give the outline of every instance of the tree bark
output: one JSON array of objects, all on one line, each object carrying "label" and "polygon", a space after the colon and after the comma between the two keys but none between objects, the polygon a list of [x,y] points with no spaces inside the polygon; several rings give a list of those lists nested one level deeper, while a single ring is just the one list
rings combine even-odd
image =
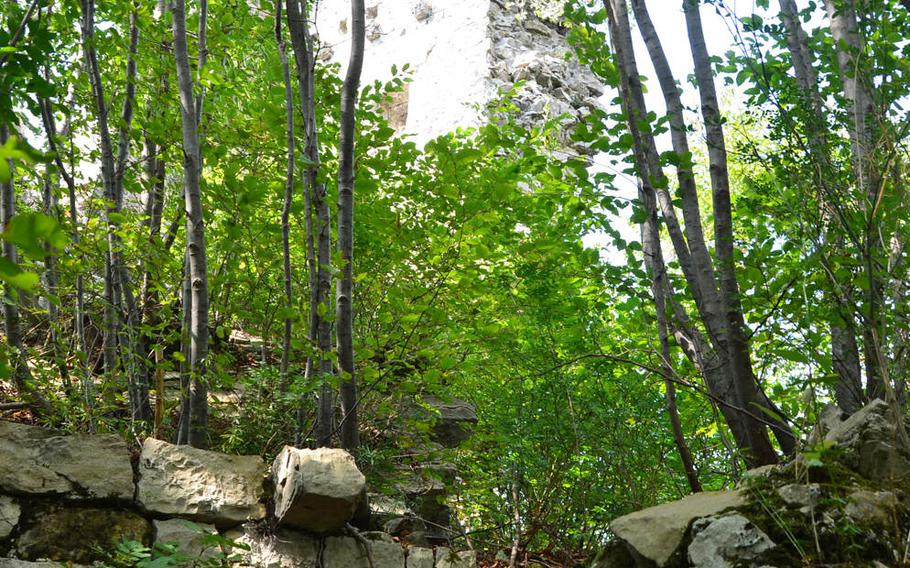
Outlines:
[{"label": "tree bark", "polygon": [[[756,378],[753,371],[740,299],[738,283],[736,279],[732,211],[724,134],[710,61],[705,42],[697,0],[683,0],[683,4],[690,46],[700,98],[702,116],[705,124],[713,202],[715,242],[715,252],[718,268],[720,295],[726,321],[725,335],[727,356],[730,362],[734,386],[742,407],[752,410],[766,408],[758,393]],[[777,458],[764,426],[749,416],[746,416],[751,444],[750,448],[757,460],[762,463],[775,463]],[[782,439],[782,447],[795,446],[795,439],[785,445]],[[792,434],[785,432],[785,436],[792,438]]]},{"label": "tree bark", "polygon": [[285,306],[287,313],[284,318],[281,365],[280,370],[282,378],[281,387],[282,391],[286,391],[288,387],[293,318],[289,315],[293,307],[292,282],[292,270],[290,252],[290,217],[293,195],[294,181],[295,151],[293,95],[286,45],[282,32],[281,21],[282,4],[280,0],[276,4],[275,29],[276,40],[282,67],[285,91],[287,163],[284,201],[281,219],[282,236]]},{"label": "tree bark", "polygon": [[[331,271],[331,221],[325,186],[316,179],[320,166],[319,145],[315,104],[314,53],[308,30],[306,1],[301,8],[299,0],[286,0],[287,18],[296,65],[298,86],[305,137],[304,157],[306,161],[304,180],[305,207],[308,220],[307,244],[310,273],[310,328],[309,337],[317,352],[316,365],[310,358],[307,365],[308,378],[315,368],[321,378],[321,383],[316,422],[316,442],[318,446],[331,446],[334,429],[334,396],[332,359],[327,355],[331,349],[331,326],[326,316],[330,313]],[[302,431],[305,411],[302,404],[298,413],[298,423]],[[311,200],[316,219],[312,222],[308,200]]]},{"label": "tree bark", "polygon": [[[126,362],[128,387],[131,411],[134,420],[151,421],[152,417],[145,366],[144,343],[139,328],[140,316],[127,269],[122,258],[122,241],[119,235],[119,218],[122,208],[123,179],[129,154],[130,129],[133,113],[136,77],[136,57],[139,33],[136,10],[130,12],[130,41],[126,67],[125,94],[119,123],[116,162],[109,125],[108,109],[94,44],[94,0],[81,0],[83,50],[92,90],[95,116],[99,128],[103,183],[108,204],[105,210],[105,220],[108,227],[108,256],[105,279],[105,369],[112,374],[116,373],[118,354],[122,363]],[[122,326],[120,310],[126,308],[126,327]]]},{"label": "tree bark", "polygon": [[[189,351],[188,368],[191,378],[189,398],[189,413],[187,443],[192,446],[202,448],[207,447],[208,410],[206,376],[206,360],[208,353],[208,287],[204,223],[201,196],[201,179],[199,132],[197,112],[197,101],[193,92],[193,80],[190,70],[188,53],[185,4],[185,0],[174,0],[172,6],[174,49],[181,111],[186,215],[188,274],[190,293],[190,305],[184,305],[184,310],[189,310]],[[200,51],[204,52],[206,1],[202,0],[200,11]]]},{"label": "tree bark", "polygon": [[[822,112],[822,102],[818,87],[817,71],[814,66],[807,35],[800,24],[799,13],[794,0],[779,0],[781,16],[786,32],[787,44],[798,86],[809,109],[806,127],[808,152],[814,164],[816,184],[819,188],[818,200],[822,219],[826,228],[837,219],[834,208],[838,206],[834,201],[839,193],[829,186],[829,179],[835,179],[827,148],[828,128]],[[861,408],[864,403],[859,355],[854,318],[855,305],[852,300],[851,283],[832,282],[833,286],[840,288],[840,293],[830,292],[826,294],[835,310],[829,322],[833,369],[838,378],[834,388],[835,399],[842,410],[851,414]],[[843,245],[843,237],[834,236],[824,239],[838,251]]]},{"label": "tree bark", "polygon": [[342,446],[349,451],[359,447],[359,427],[357,415],[357,390],[354,363],[353,330],[353,224],[354,202],[354,154],[357,98],[364,56],[365,30],[365,10],[363,0],[352,0],[352,43],[349,63],[341,93],[341,123],[339,143],[338,204],[338,229],[337,248],[342,264],[336,284],[336,329],[338,362],[342,376],[340,394],[343,417],[341,432]]}]

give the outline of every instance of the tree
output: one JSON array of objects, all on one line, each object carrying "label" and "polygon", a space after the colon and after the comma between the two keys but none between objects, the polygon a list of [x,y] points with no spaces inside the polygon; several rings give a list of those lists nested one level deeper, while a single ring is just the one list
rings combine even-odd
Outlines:
[{"label": "tree", "polygon": [[[295,55],[297,78],[305,140],[304,155],[306,169],[304,173],[304,206],[306,218],[307,259],[310,277],[310,313],[309,338],[316,355],[308,357],[306,372],[307,379],[315,373],[319,377],[321,384],[315,430],[317,446],[330,446],[335,426],[334,419],[333,365],[330,357],[331,345],[330,297],[331,285],[331,222],[325,184],[320,178],[320,163],[319,144],[315,98],[315,56],[307,22],[307,2],[301,3],[297,0],[286,0],[286,10],[292,45]],[[301,407],[298,421],[302,433],[305,413]],[[315,224],[312,216],[315,211]]]},{"label": "tree", "polygon": [[681,268],[707,337],[695,327],[681,304],[671,301],[675,338],[694,365],[700,370],[711,393],[718,401],[739,447],[750,466],[776,462],[777,458],[768,438],[765,425],[773,421],[775,434],[785,451],[793,451],[795,441],[783,419],[760,389],[752,371],[733,258],[732,220],[723,133],[697,6],[684,3],[687,25],[708,137],[715,229],[716,263],[708,253],[701,230],[699,201],[691,172],[691,160],[677,87],[643,2],[639,0],[634,3],[640,29],[655,67],[670,117],[672,138],[686,230],[679,223],[651,130],[638,126],[648,117],[633,51],[627,7],[624,0],[611,0],[606,3],[626,112],[626,121],[634,143],[633,154],[644,191],[659,205]]},{"label": "tree", "polygon": [[[136,83],[136,57],[139,36],[138,15],[135,9],[130,10],[129,36],[130,40],[126,66],[123,104],[118,124],[117,151],[115,160],[109,122],[109,107],[100,73],[95,45],[95,0],[81,0],[83,52],[92,90],[93,108],[98,128],[104,198],[107,202],[104,215],[108,230],[108,257],[105,269],[105,369],[111,376],[115,374],[119,358],[126,368],[133,419],[150,422],[152,418],[145,362],[144,338],[139,329],[140,316],[128,269],[123,261],[123,243],[119,234],[123,203],[123,182],[127,167]],[[121,310],[127,315],[122,322]]]},{"label": "tree", "polygon": [[[188,367],[191,377],[188,409],[189,413],[187,443],[195,447],[208,447],[208,408],[206,378],[206,358],[208,354],[208,310],[209,304],[205,236],[201,194],[201,154],[200,150],[198,112],[201,108],[201,97],[197,100],[194,94],[194,84],[189,65],[187,39],[185,1],[175,0],[172,5],[174,49],[181,111],[184,163],[184,193],[186,205],[186,231],[187,280],[190,288],[189,303],[183,306],[184,313],[189,313],[189,350]],[[206,0],[200,3],[199,44],[200,58],[205,56]]]},{"label": "tree", "polygon": [[340,394],[343,417],[341,436],[343,448],[351,450],[359,446],[359,426],[357,416],[357,389],[354,364],[353,329],[353,262],[354,242],[353,233],[355,152],[354,154],[357,98],[364,56],[365,32],[364,0],[352,0],[351,54],[342,90],[341,103],[341,128],[339,140],[338,201],[338,232],[337,247],[342,264],[336,284],[336,324],[337,348],[339,367],[342,374]]}]

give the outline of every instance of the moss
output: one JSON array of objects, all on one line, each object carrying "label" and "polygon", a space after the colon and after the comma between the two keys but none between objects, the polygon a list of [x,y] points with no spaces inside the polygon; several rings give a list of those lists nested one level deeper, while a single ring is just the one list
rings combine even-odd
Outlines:
[{"label": "moss", "polygon": [[[845,466],[836,452],[828,452],[811,460],[802,458],[764,476],[747,480],[744,486],[750,504],[740,511],[766,533],[779,546],[762,561],[775,566],[818,566],[834,561],[851,566],[868,566],[876,559],[890,566],[894,561],[892,550],[903,550],[902,536],[910,524],[907,512],[903,507],[893,529],[884,531],[857,526],[844,513],[850,494],[859,489],[880,490],[876,485]],[[787,504],[778,493],[777,489],[790,483],[819,484],[820,494],[812,510],[808,511]]]}]

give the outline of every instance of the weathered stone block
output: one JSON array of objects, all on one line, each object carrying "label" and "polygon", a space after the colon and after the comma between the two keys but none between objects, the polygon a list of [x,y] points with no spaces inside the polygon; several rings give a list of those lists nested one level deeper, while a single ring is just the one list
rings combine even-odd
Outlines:
[{"label": "weathered stone block", "polygon": [[362,497],[366,483],[352,456],[343,450],[338,449],[322,448],[316,450],[300,449],[286,446],[273,462],[272,473],[275,487],[274,514],[280,525],[322,533],[328,532],[342,528],[352,517]]},{"label": "weathered stone block", "polygon": [[152,525],[142,516],[130,511],[84,507],[65,507],[58,505],[50,505],[41,510],[30,514],[32,518],[17,539],[15,546],[16,555],[23,560],[49,559],[64,562],[89,563],[100,560],[121,540],[133,540],[149,544],[152,536]]},{"label": "weathered stone block", "polygon": [[406,564],[407,568],[434,568],[435,563],[434,552],[432,548],[414,547],[407,548]]},{"label": "weathered stone block", "polygon": [[238,524],[250,519],[262,519],[265,515],[263,482],[266,476],[266,467],[260,456],[234,456],[183,446],[178,446],[150,438],[143,444],[139,467],[138,501],[148,511],[226,526]]},{"label": "weathered stone block", "polygon": [[[326,566],[335,566],[349,568],[370,568],[369,558],[364,544],[351,537],[328,537],[325,541],[324,559]],[[405,568],[405,557],[403,548],[392,540],[390,536],[383,533],[373,532],[375,533],[364,533],[369,545],[373,561],[373,568]]]},{"label": "weathered stone block", "polygon": [[761,530],[740,514],[731,514],[716,518],[695,520],[692,530],[694,536],[688,548],[688,556],[693,568],[731,568],[760,559],[762,555],[775,548],[775,543]]},{"label": "weathered stone block", "polygon": [[610,525],[611,531],[628,545],[632,551],[660,567],[666,566],[681,547],[686,531],[692,522],[699,518],[711,516],[745,504],[746,500],[740,491],[724,491],[722,492],[705,492],[694,494],[677,501],[660,505],[629,514],[614,520]]},{"label": "weathered stone block", "polygon": [[274,534],[265,534],[257,530],[256,526],[252,524],[247,524],[231,530],[225,534],[225,538],[247,546],[248,550],[234,550],[241,558],[239,565],[260,568],[322,568],[318,557],[320,546],[319,540],[314,536],[286,529],[280,529]]},{"label": "weathered stone block", "polygon": [[4,539],[8,537],[16,526],[20,518],[21,510],[18,502],[13,498],[8,496],[0,495],[0,539]]},{"label": "weathered stone block", "polygon": [[0,421],[0,491],[13,494],[42,495],[62,495],[74,499],[117,499],[127,501],[132,500],[134,491],[133,474],[128,447],[122,439],[115,435],[64,435],[58,432],[38,427],[9,422]]},{"label": "weathered stone block", "polygon": [[436,561],[435,568],[476,568],[477,564],[476,551],[464,551],[456,552],[444,547],[436,548]]},{"label": "weathered stone block", "polygon": [[155,544],[162,544],[166,543],[177,546],[180,553],[192,559],[215,558],[221,551],[218,547],[207,545],[204,541],[206,536],[217,532],[213,525],[193,523],[183,519],[171,519],[169,520],[157,520],[153,522],[155,529]]}]

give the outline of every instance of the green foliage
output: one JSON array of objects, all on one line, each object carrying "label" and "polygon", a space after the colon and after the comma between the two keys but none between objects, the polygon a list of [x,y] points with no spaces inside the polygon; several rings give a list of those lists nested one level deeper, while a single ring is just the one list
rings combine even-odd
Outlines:
[{"label": "green foliage", "polygon": [[237,551],[250,549],[246,545],[231,540],[218,533],[212,533],[189,521],[183,521],[189,530],[197,534],[196,543],[198,550],[190,551],[181,550],[177,542],[156,542],[151,548],[138,541],[128,540],[121,541],[108,555],[108,560],[101,565],[105,568],[219,568],[231,566],[241,558]]}]

